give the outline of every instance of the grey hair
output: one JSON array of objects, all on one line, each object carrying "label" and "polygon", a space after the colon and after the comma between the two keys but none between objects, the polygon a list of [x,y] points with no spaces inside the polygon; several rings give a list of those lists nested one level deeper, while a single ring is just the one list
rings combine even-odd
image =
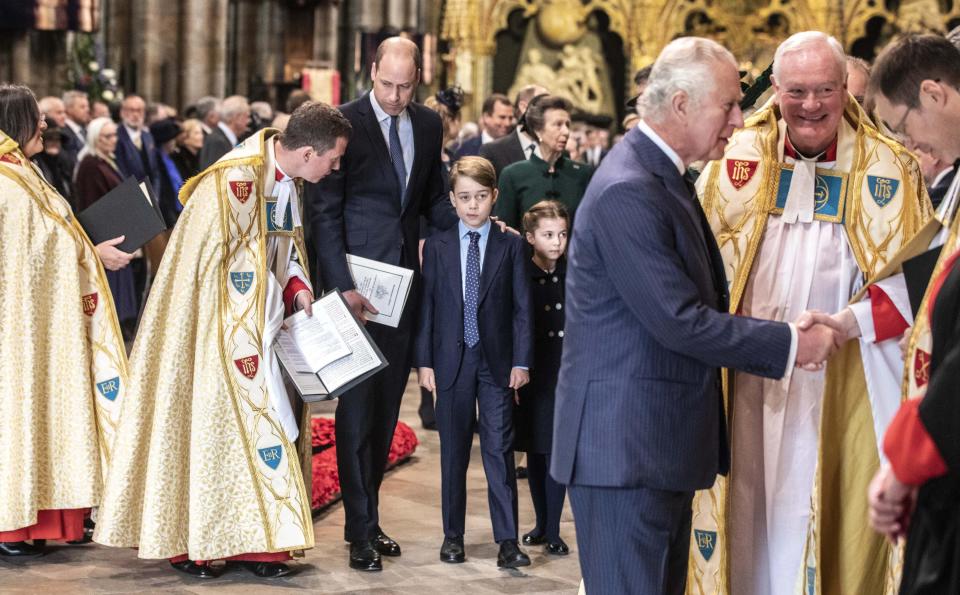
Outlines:
[{"label": "grey hair", "polygon": [[204,96],[195,103],[198,119],[205,120],[208,114],[212,112],[219,112],[220,108],[220,101],[218,98],[211,96]]},{"label": "grey hair", "polygon": [[946,35],[947,40],[956,47],[960,50],[960,26],[957,26],[950,31]]},{"label": "grey hair", "polygon": [[715,84],[714,75],[716,63],[726,61],[736,68],[737,63],[732,53],[717,42],[709,39],[696,37],[681,37],[669,43],[660,53],[651,70],[647,85],[638,103],[638,113],[647,120],[660,121],[670,107],[671,100],[675,93],[684,92],[696,106],[706,94],[713,91]]},{"label": "grey hair", "polygon": [[846,56],[842,46],[836,38],[820,31],[804,31],[792,35],[779,45],[775,53],[772,72],[774,78],[780,79],[782,72],[782,60],[786,55],[818,45],[826,45],[831,51],[834,57],[838,71],[845,79],[847,70]]},{"label": "grey hair", "polygon": [[68,90],[63,93],[61,99],[67,109],[68,109],[77,101],[81,99],[89,99],[87,93],[77,90]]},{"label": "grey hair", "polygon": [[249,114],[250,110],[250,105],[245,97],[239,95],[235,95],[225,98],[221,105],[221,117],[223,121],[228,122],[232,121],[238,115],[245,113]]}]

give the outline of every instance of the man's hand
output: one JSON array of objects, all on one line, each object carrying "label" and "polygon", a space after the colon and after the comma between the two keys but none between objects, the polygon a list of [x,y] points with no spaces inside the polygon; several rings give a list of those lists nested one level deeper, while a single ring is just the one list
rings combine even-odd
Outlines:
[{"label": "man's hand", "polygon": [[296,293],[294,297],[294,302],[299,309],[305,312],[308,317],[312,317],[312,303],[314,300],[312,292],[308,290],[304,289]]},{"label": "man's hand", "polygon": [[433,368],[425,367],[420,367],[417,371],[419,385],[430,392],[434,392],[436,389],[435,374]]},{"label": "man's hand", "polygon": [[809,371],[814,371],[822,369],[824,363],[843,343],[842,333],[839,322],[820,312],[810,311],[804,313],[797,319],[798,343],[796,362],[797,366]]},{"label": "man's hand", "polygon": [[366,324],[367,320],[365,312],[373,314],[379,314],[379,311],[361,294],[356,290],[349,290],[342,293],[343,296],[352,312],[361,323]]},{"label": "man's hand", "polygon": [[894,544],[900,536],[905,536],[916,499],[917,489],[899,481],[888,464],[877,472],[868,489],[869,513],[869,520],[871,525],[875,530],[884,535]]},{"label": "man's hand", "polygon": [[511,369],[509,386],[511,389],[518,390],[523,386],[529,383],[529,372],[521,368],[515,367]]},{"label": "man's hand", "polygon": [[[836,323],[835,327],[840,331],[842,340],[845,341],[861,337],[862,333],[855,315],[851,309],[848,307],[830,316]],[[822,314],[817,314],[817,316],[822,316]]]},{"label": "man's hand", "polygon": [[519,231],[510,227],[504,222],[495,216],[491,216],[490,220],[499,226],[500,230],[505,233],[512,233],[516,235],[520,235]]},{"label": "man's hand", "polygon": [[95,247],[100,259],[106,269],[113,271],[121,270],[127,266],[132,259],[134,255],[122,251],[114,247],[124,241],[125,236],[121,236],[102,242]]},{"label": "man's hand", "polygon": [[902,336],[898,343],[898,346],[900,350],[902,359],[906,360],[908,349],[909,351],[910,340],[912,332],[912,328],[909,326]]}]

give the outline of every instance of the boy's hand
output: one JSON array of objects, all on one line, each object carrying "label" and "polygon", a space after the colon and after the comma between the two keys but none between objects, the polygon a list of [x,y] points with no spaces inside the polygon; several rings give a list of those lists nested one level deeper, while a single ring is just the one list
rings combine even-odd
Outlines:
[{"label": "boy's hand", "polygon": [[435,392],[436,388],[435,376],[433,368],[425,367],[420,367],[418,370],[418,382],[420,386],[431,392]]},{"label": "boy's hand", "polygon": [[521,368],[514,367],[511,371],[510,376],[510,382],[509,386],[511,389],[518,390],[525,385],[529,383],[529,372]]}]

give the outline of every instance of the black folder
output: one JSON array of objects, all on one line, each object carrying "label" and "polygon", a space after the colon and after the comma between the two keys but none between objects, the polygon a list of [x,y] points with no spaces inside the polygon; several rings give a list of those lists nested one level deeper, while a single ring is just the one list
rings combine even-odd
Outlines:
[{"label": "black folder", "polygon": [[942,246],[931,249],[903,262],[902,267],[907,288],[911,309],[916,320],[922,300],[933,274],[934,269],[941,252]]},{"label": "black folder", "polygon": [[159,208],[158,202],[150,189],[149,183],[145,184],[146,194],[134,177],[128,177],[119,185],[110,191],[85,210],[77,215],[78,220],[94,245],[123,235],[126,239],[116,247],[127,253],[134,252],[167,228]]}]

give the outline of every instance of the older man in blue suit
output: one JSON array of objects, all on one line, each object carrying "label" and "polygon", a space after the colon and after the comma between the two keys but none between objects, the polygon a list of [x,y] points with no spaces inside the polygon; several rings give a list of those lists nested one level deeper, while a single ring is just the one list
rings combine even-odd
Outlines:
[{"label": "older man in blue suit", "polygon": [[693,491],[709,487],[730,464],[719,368],[728,367],[775,379],[790,373],[795,365],[818,366],[838,346],[836,330],[804,321],[796,325],[729,315],[727,283],[719,251],[685,170],[691,162],[719,158],[734,128],[744,125],[738,102],[741,97],[736,61],[724,47],[702,38],[681,38],[667,45],[654,65],[642,102],[644,121],[609,153],[591,182],[578,211],[570,248],[567,278],[566,338],[557,392],[552,469],[554,479],[569,486],[586,589],[590,595],[680,593],[685,591]]}]

